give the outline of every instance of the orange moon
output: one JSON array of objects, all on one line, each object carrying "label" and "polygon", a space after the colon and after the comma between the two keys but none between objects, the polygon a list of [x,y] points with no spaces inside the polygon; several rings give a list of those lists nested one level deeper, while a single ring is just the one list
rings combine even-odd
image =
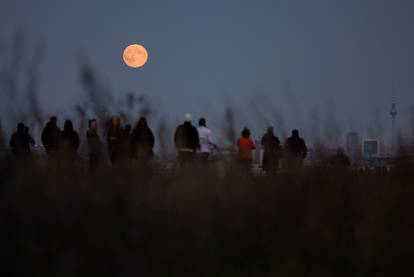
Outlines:
[{"label": "orange moon", "polygon": [[124,52],[123,53],[123,59],[126,65],[130,67],[136,68],[141,67],[147,62],[148,57],[148,53],[146,49],[141,45],[137,44],[132,44],[125,48]]}]

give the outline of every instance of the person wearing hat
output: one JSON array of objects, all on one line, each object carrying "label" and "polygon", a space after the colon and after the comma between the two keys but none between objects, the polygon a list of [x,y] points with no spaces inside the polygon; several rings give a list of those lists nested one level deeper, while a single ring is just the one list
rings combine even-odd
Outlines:
[{"label": "person wearing hat", "polygon": [[175,144],[177,151],[177,156],[179,163],[183,163],[190,162],[194,160],[197,149],[200,149],[200,143],[197,129],[192,124],[192,116],[189,114],[185,114],[185,122],[177,127],[175,132],[174,139]]}]

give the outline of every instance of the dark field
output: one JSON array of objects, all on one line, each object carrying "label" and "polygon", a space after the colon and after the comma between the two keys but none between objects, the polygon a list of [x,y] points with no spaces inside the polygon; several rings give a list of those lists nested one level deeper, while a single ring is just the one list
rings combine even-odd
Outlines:
[{"label": "dark field", "polygon": [[147,170],[141,172],[135,167],[106,168],[92,177],[81,164],[61,171],[40,161],[19,168],[12,162],[3,162],[1,166],[0,216],[1,224],[1,276],[410,276],[414,271],[414,240],[412,236],[414,229],[414,167],[412,161],[407,158],[397,160],[391,170],[379,169],[370,170],[338,169],[323,165],[304,168],[300,173],[281,173],[273,177],[256,177],[245,173],[233,165],[225,165],[219,170],[212,166],[208,168],[197,166],[164,174]]}]

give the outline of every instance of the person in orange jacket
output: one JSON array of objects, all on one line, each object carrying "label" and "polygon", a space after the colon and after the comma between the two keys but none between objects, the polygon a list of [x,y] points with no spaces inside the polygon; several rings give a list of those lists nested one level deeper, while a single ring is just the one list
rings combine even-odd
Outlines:
[{"label": "person in orange jacket", "polygon": [[256,147],[253,141],[250,136],[250,130],[246,127],[242,130],[241,134],[241,138],[239,138],[237,142],[238,150],[238,161],[242,164],[248,167],[250,167],[251,164],[253,159],[253,151]]}]

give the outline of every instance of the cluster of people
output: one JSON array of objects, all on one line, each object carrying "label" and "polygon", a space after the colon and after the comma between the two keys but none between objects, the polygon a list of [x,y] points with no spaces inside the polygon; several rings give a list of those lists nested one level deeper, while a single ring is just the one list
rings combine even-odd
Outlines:
[{"label": "cluster of people", "polygon": [[[106,139],[108,155],[112,165],[133,159],[145,166],[154,156],[153,148],[155,143],[155,137],[145,117],[141,117],[133,128],[129,124],[123,127],[119,117],[113,116],[106,127]],[[177,152],[177,160],[180,164],[193,163],[196,158],[204,162],[208,161],[212,148],[216,147],[212,140],[212,132],[207,126],[206,118],[200,118],[196,128],[192,123],[192,118],[191,114],[186,114],[184,122],[175,129],[174,140]],[[289,167],[296,168],[301,165],[308,152],[304,139],[300,138],[297,130],[292,130],[292,136],[287,139],[283,147],[279,139],[274,133],[273,127],[269,127],[267,131],[261,139],[261,143],[264,151],[263,156],[263,169],[268,172],[275,173],[279,167],[279,162],[283,158]],[[80,142],[78,133],[74,130],[72,120],[65,120],[63,131],[59,128],[56,117],[51,117],[43,129],[41,139],[48,156],[59,160],[72,161],[77,159]],[[98,133],[98,123],[95,118],[88,121],[88,128],[86,135],[88,153],[91,169],[95,170],[99,165],[103,157],[103,143]],[[13,153],[18,157],[28,157],[30,153],[30,145],[35,143],[29,133],[29,129],[23,123],[19,123],[17,130],[12,136],[10,143]],[[256,147],[248,128],[244,128],[236,144],[238,148],[237,159],[240,164],[249,167],[253,159],[253,153]]]},{"label": "cluster of people", "polygon": [[[145,117],[141,117],[133,130],[130,125],[122,126],[119,117],[113,116],[110,120],[107,127],[107,134],[106,138],[109,157],[112,164],[118,164],[133,158],[141,162],[145,162],[152,158],[155,139],[151,129],[149,128]],[[80,143],[78,134],[73,128],[72,122],[68,119],[65,123],[63,131],[57,126],[57,121],[56,117],[52,117],[43,129],[42,138],[42,142],[48,155],[52,157],[56,156],[61,159],[68,161],[72,160],[78,157],[77,153]],[[91,119],[88,123],[88,129],[86,133],[86,137],[89,160],[91,170],[96,170],[99,166],[103,157],[103,143],[98,133],[98,123],[96,119]]]},{"label": "cluster of people", "polygon": [[[293,130],[291,137],[287,138],[283,148],[279,139],[274,133],[273,127],[269,126],[267,131],[261,139],[261,144],[263,148],[263,153],[262,166],[265,171],[270,174],[276,173],[279,168],[281,159],[283,158],[285,162],[286,168],[295,169],[300,168],[307,154],[308,150],[304,140],[299,135],[298,129]],[[249,167],[253,159],[253,151],[257,148],[250,136],[250,130],[245,127],[241,133],[241,138],[237,141],[238,151],[238,158],[241,163]]]},{"label": "cluster of people", "polygon": [[[123,129],[119,117],[113,116],[108,127],[107,134],[107,142],[109,158],[113,164],[131,159],[135,159],[141,163],[145,163],[153,157],[153,150],[155,139],[152,131],[149,127],[145,117],[141,117],[138,121],[134,129],[128,124]],[[97,138],[96,129],[96,124],[94,124],[94,137]],[[92,129],[90,125],[90,129],[88,132]]]},{"label": "cluster of people", "polygon": [[65,120],[63,131],[57,126],[57,117],[51,117],[49,121],[43,129],[41,139],[47,153],[51,156],[69,160],[73,160],[77,158],[77,152],[80,145],[80,141],[78,133],[74,130],[72,120]]}]

